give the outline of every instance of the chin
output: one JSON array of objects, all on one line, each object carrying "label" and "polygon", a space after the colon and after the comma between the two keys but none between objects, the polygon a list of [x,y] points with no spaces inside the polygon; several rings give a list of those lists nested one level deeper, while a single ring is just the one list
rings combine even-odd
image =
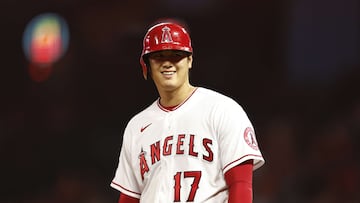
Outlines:
[{"label": "chin", "polygon": [[166,84],[162,84],[161,87],[163,89],[167,91],[170,91],[176,89],[178,86],[172,83],[164,83]]}]

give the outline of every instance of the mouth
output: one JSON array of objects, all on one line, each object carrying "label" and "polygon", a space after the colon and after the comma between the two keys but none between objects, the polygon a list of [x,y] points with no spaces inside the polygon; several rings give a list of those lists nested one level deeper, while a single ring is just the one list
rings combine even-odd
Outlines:
[{"label": "mouth", "polygon": [[166,76],[170,76],[175,74],[177,72],[175,71],[163,71],[160,73]]}]

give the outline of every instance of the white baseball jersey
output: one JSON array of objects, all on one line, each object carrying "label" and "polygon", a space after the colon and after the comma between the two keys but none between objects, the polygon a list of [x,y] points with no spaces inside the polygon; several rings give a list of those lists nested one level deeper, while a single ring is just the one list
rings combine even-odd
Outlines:
[{"label": "white baseball jersey", "polygon": [[111,184],[112,187],[129,196],[139,198],[141,202],[151,203],[188,202],[195,202],[220,203],[227,202],[228,196],[227,186],[224,177],[225,172],[242,162],[250,159],[254,159],[254,170],[265,163],[257,144],[253,127],[242,107],[232,99],[219,93],[199,86],[188,99],[171,111],[164,108],[159,104],[159,99],[147,108],[132,118],[125,129],[118,167],[114,178]]}]

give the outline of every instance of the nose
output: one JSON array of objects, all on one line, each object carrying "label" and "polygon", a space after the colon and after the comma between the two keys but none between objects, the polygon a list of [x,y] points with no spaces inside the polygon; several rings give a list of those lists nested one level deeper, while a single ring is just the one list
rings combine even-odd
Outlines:
[{"label": "nose", "polygon": [[170,60],[164,60],[162,64],[162,67],[167,69],[172,67],[173,66]]}]

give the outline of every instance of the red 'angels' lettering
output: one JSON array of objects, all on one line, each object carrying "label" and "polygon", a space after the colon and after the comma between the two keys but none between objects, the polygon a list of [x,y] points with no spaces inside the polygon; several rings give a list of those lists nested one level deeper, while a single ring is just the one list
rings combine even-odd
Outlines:
[{"label": "red 'angels' lettering", "polygon": [[[160,146],[160,141],[158,141],[150,146],[150,152],[151,150],[150,157],[151,155],[152,164],[154,164],[161,159],[160,158],[161,151],[163,156],[168,156],[172,154],[173,154],[173,144],[175,144],[174,150],[176,155],[182,155],[186,153],[184,147],[185,144],[184,141],[187,136],[189,137],[187,155],[198,157],[199,152],[196,152],[194,148],[195,144],[194,142],[195,136],[196,135],[189,134],[191,135],[181,134],[177,136],[176,142],[172,142],[174,141],[174,136],[172,135],[165,138],[162,146]],[[202,146],[208,154],[203,154],[202,157],[205,160],[209,162],[213,161],[213,152],[211,148],[212,142],[212,140],[207,138],[203,138],[202,141]]]},{"label": "red 'angels' lettering", "polygon": [[212,152],[210,147],[208,146],[211,145],[212,145],[212,140],[206,138],[204,139],[203,140],[203,145],[208,153],[209,153],[208,156],[203,155],[203,159],[210,162],[213,160],[213,152]]},{"label": "red 'angels' lettering", "polygon": [[[169,156],[173,154],[180,155],[188,155],[194,157],[199,157],[199,151],[194,150],[203,148],[204,153],[200,155],[202,159],[208,162],[212,162],[214,157],[212,149],[212,145],[213,143],[211,139],[205,138],[196,142],[195,138],[196,136],[192,134],[180,134],[176,136],[172,135],[165,138],[162,144],[158,141],[150,145],[150,151],[151,163],[152,165],[156,163],[161,160],[161,156]],[[148,166],[143,152],[139,155],[140,161],[140,172],[143,179],[145,173],[149,171],[149,167]]]},{"label": "red 'angels' lettering", "polygon": [[139,156],[140,162],[140,168],[142,180],[144,180],[144,174],[149,171],[149,168],[146,161],[145,156],[145,152],[143,151],[142,150]]}]

